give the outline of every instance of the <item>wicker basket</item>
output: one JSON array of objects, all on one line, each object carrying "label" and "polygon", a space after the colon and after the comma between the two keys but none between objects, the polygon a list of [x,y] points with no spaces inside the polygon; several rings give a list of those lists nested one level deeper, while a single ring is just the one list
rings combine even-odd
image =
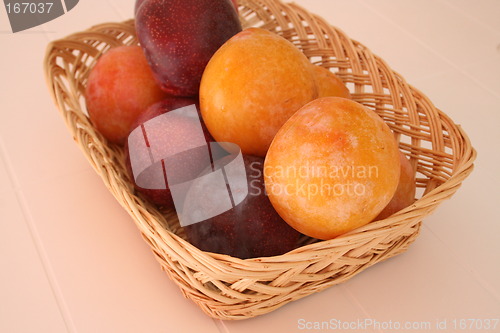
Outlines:
[{"label": "wicker basket", "polygon": [[375,222],[332,240],[322,241],[306,238],[302,239],[302,246],[281,256],[242,260],[228,256],[203,252],[188,243],[173,211],[161,212],[135,194],[124,167],[122,148],[108,143],[96,130],[87,117],[82,96],[89,72],[98,57],[113,46],[137,44],[133,21],[101,24],[49,44],[44,64],[47,82],[54,99],[76,142],[109,189],[120,203],[130,214],[164,270],[180,288],[184,295],[194,301],[211,317],[223,319],[244,319],[267,313],[287,303],[344,281],[374,264],[405,251],[418,235],[422,219],[433,211],[442,201],[451,197],[472,170],[475,153],[465,133],[448,117],[434,106],[425,95],[410,85],[369,50],[320,18],[294,4],[286,4],[276,0],[240,0],[240,16],[244,27],[258,26],[280,34],[300,48],[311,61],[334,71],[348,86],[355,100],[376,111],[388,124],[397,136],[401,150],[408,155],[417,171],[418,200],[411,206],[384,220]]}]

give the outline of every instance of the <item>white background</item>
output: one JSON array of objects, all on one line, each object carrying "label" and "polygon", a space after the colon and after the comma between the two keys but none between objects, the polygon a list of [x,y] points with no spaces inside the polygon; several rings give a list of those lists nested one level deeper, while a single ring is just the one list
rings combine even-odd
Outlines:
[{"label": "white background", "polygon": [[[380,323],[412,321],[432,323],[430,332],[437,331],[436,323],[446,321],[447,331],[452,332],[453,319],[500,318],[500,267],[498,237],[500,233],[498,153],[500,110],[500,0],[300,0],[296,3],[318,14],[370,48],[419,89],[466,130],[479,154],[475,170],[455,196],[425,220],[421,235],[406,253],[373,267],[343,284],[292,303],[265,316],[238,322],[222,322],[210,319],[190,301],[184,298],[177,287],[162,271],[128,215],[113,198],[75,145],[51,99],[45,83],[42,63],[47,42],[102,22],[121,21],[132,17],[134,2],[130,0],[82,0],[69,14],[41,26],[15,34],[11,33],[4,7],[0,9],[0,250],[0,332],[232,332],[288,332],[303,331],[299,323],[330,320],[357,321],[372,319]],[[359,332],[390,331],[372,327],[361,328]]]}]

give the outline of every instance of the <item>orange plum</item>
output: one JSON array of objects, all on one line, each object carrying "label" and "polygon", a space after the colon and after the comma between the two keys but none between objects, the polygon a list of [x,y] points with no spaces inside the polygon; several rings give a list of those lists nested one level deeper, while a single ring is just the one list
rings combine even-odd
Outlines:
[{"label": "orange plum", "polygon": [[317,65],[313,65],[312,67],[318,91],[318,97],[336,97],[351,98],[350,92],[341,80],[333,73],[329,70],[323,67]]},{"label": "orange plum", "polygon": [[119,46],[111,49],[101,56],[89,74],[88,80],[85,92],[86,104],[90,119],[99,132],[107,139],[114,143],[123,144],[131,129],[130,127],[137,117],[151,105],[161,100],[166,96],[155,80],[140,46]]},{"label": "orange plum", "polygon": [[317,97],[316,85],[312,73],[311,64],[305,55],[290,42],[274,33],[258,28],[249,28],[235,35],[218,50],[209,62],[202,77],[200,89],[200,106],[202,115],[206,125],[212,135],[217,141],[234,143],[240,146],[243,153],[264,157],[274,136],[285,122],[301,107]]},{"label": "orange plum", "polygon": [[386,218],[399,211],[411,205],[415,201],[416,187],[415,172],[410,162],[406,157],[404,153],[400,152],[400,156],[401,170],[399,183],[396,192],[393,197],[389,203],[375,219],[376,220],[380,220]]},{"label": "orange plum", "polygon": [[308,103],[293,115],[276,134],[266,157],[264,170],[266,190],[275,209],[288,224],[303,234],[320,239],[330,239],[366,224],[373,220],[391,200],[397,188],[400,174],[399,150],[391,130],[375,112],[358,103],[348,99],[337,97],[323,97]]}]

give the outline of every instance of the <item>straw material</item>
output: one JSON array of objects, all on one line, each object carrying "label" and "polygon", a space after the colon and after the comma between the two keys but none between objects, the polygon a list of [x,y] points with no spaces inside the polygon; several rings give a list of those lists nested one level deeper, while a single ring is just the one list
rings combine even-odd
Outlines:
[{"label": "straw material", "polygon": [[55,102],[76,142],[108,188],[131,216],[165,272],[180,288],[184,295],[194,301],[210,316],[222,319],[243,319],[265,314],[289,302],[345,281],[372,265],[405,251],[418,235],[422,219],[433,211],[442,201],[451,197],[472,170],[475,152],[463,130],[433,105],[429,99],[387,66],[385,62],[360,43],[349,38],[340,30],[295,4],[286,4],[276,0],[240,0],[240,16],[244,27],[258,26],[280,34],[299,48],[314,63],[328,68],[337,74],[348,86],[355,100],[376,111],[388,124],[394,132],[402,151],[406,153],[417,172],[418,200],[411,206],[384,220],[374,222],[327,242],[303,237],[301,247],[281,256],[242,260],[228,256],[203,252],[188,243],[173,211],[161,212],[137,195],[126,172],[122,148],[108,143],[96,130],[87,117],[83,95],[89,71],[99,57],[111,47],[137,44],[133,21],[101,24],[49,44],[44,62],[47,82]]}]

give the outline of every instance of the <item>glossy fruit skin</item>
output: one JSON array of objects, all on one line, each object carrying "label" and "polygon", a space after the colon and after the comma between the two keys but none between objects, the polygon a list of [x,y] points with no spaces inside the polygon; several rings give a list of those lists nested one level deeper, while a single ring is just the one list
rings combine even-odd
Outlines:
[{"label": "glossy fruit skin", "polygon": [[243,259],[249,258],[273,256],[283,254],[295,248],[301,234],[292,228],[277,214],[265,193],[265,188],[263,178],[263,158],[249,155],[243,155],[249,189],[249,194],[243,201],[232,209],[224,213],[207,220],[184,227],[190,242],[200,249],[205,251],[229,255]]},{"label": "glossy fruit skin", "polygon": [[384,208],[394,195],[398,184],[400,173],[399,151],[391,130],[377,114],[362,105],[351,100],[337,97],[324,97],[308,103],[290,118],[280,130],[273,141],[266,157],[264,173],[267,193],[275,209],[286,222],[299,231],[311,237],[322,239],[330,239],[368,223]]},{"label": "glossy fruit skin", "polygon": [[312,65],[312,68],[318,91],[318,98],[325,97],[341,97],[350,99],[351,95],[348,89],[340,79],[333,73],[329,70],[323,67],[316,65]]},{"label": "glossy fruit skin", "polygon": [[142,4],[143,3],[148,0],[136,0],[134,8],[134,14],[136,14],[139,8]]},{"label": "glossy fruit skin", "polygon": [[[137,12],[140,6],[143,2],[148,1],[146,0],[136,0],[136,1],[134,9],[134,13],[138,13]],[[236,10],[237,12],[238,10],[238,5],[237,0],[231,0]]]},{"label": "glossy fruit skin", "polygon": [[237,14],[230,0],[147,0],[139,8],[136,14],[136,29],[138,38],[156,78],[163,90],[170,94],[180,96],[193,96],[198,94],[201,77],[207,63],[219,47],[226,41],[241,30],[241,25]]},{"label": "glossy fruit skin", "polygon": [[373,220],[379,220],[384,219],[401,210],[411,205],[415,201],[416,187],[415,171],[411,164],[409,160],[404,153],[400,152],[400,156],[401,170],[400,177],[398,185],[396,192],[391,200],[378,216]]},{"label": "glossy fruit skin", "polygon": [[[170,112],[179,108],[195,104],[199,110],[197,98],[175,97],[171,96],[153,105],[136,120],[134,124],[133,129],[160,115]],[[149,201],[158,206],[170,208],[174,208],[172,196],[168,184],[165,189],[148,189],[141,187],[135,182],[130,161],[130,148],[127,141],[126,150],[126,165],[129,176],[133,183],[136,190],[141,193]],[[171,144],[175,140],[176,144],[182,144],[182,136],[193,129],[189,128],[184,128],[180,122],[177,131],[172,132],[172,129],[167,129],[151,137],[148,137],[149,140],[154,140],[157,144],[167,146]],[[202,121],[202,127],[206,142],[214,141]],[[177,139],[172,138],[173,135],[178,135]]]},{"label": "glossy fruit skin", "polygon": [[239,8],[237,0],[231,0],[233,4],[236,11],[238,12],[239,11],[238,7]]},{"label": "glossy fruit skin", "polygon": [[304,54],[290,42],[274,33],[258,28],[249,28],[239,33],[224,44],[214,55],[207,66],[203,76],[200,88],[200,105],[203,118],[212,136],[218,141],[237,143],[245,154],[264,157],[274,136],[282,125],[301,107],[317,97],[317,93],[310,62]]},{"label": "glossy fruit skin", "polygon": [[142,50],[139,46],[119,46],[111,49],[101,56],[89,74],[85,94],[86,104],[90,119],[99,132],[111,142],[123,145],[133,123],[139,115],[151,105],[163,99],[166,95],[159,87],[153,76]]}]

